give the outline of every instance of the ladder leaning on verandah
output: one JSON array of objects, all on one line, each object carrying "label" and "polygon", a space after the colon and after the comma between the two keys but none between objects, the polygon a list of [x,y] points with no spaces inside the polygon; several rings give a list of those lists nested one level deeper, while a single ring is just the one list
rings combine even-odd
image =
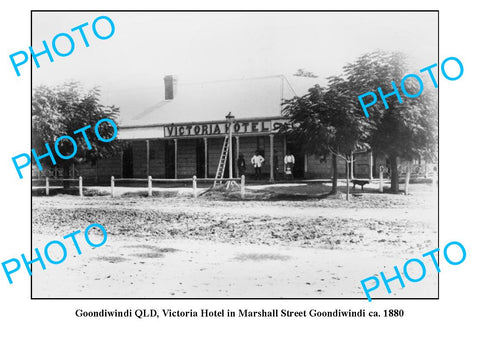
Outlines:
[{"label": "ladder leaning on verandah", "polygon": [[219,185],[224,177],[225,166],[229,152],[230,146],[231,141],[228,134],[225,137],[223,145],[219,162],[217,169],[214,184],[213,186],[214,188],[217,184],[218,181]]}]

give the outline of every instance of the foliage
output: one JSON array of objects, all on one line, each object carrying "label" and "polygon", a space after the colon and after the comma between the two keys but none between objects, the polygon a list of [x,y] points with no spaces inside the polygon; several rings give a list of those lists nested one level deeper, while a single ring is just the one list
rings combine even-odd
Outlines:
[{"label": "foliage", "polygon": [[[334,154],[349,161],[350,153],[371,148],[378,154],[382,154],[389,158],[392,166],[392,190],[398,193],[398,175],[396,167],[398,157],[409,160],[420,157],[424,159],[436,158],[438,141],[437,125],[438,115],[437,100],[434,92],[426,87],[418,98],[407,98],[403,96],[403,103],[399,103],[395,95],[387,99],[389,108],[385,108],[379,95],[378,102],[369,108],[370,118],[365,117],[363,110],[358,101],[358,96],[367,92],[378,92],[379,86],[385,95],[393,91],[391,82],[395,81],[400,92],[400,81],[408,73],[405,58],[401,53],[376,51],[371,53],[364,54],[353,63],[345,65],[343,75],[328,78],[328,85],[325,89],[317,85],[309,90],[307,94],[301,97],[295,97],[284,102],[283,114],[289,121],[288,127],[281,129],[283,133],[305,146],[305,151],[319,155]],[[418,84],[414,81],[405,81],[406,92],[413,94],[419,92]],[[335,172],[333,186],[336,186]]]},{"label": "foliage", "polygon": [[[66,160],[56,157],[57,165],[68,169],[71,164],[87,161],[93,162],[101,158],[107,157],[119,149],[119,143],[117,139],[107,143],[98,141],[94,129],[96,123],[103,118],[109,118],[116,122],[120,109],[114,106],[105,106],[100,103],[100,92],[97,87],[85,92],[76,81],[55,87],[40,86],[34,89],[32,97],[32,146],[39,156],[47,151],[44,144],[48,143],[55,157],[54,143],[60,136],[68,135],[75,139],[78,149],[76,154],[73,158]],[[72,154],[73,148],[72,143],[64,139],[59,144],[59,152],[66,156]],[[106,139],[113,135],[113,129],[108,123],[104,123],[99,126],[99,134]],[[74,134],[75,131],[88,125],[92,126],[85,131],[91,145],[90,151],[81,133]],[[51,162],[43,162],[42,166],[48,166]]]},{"label": "foliage", "polygon": [[[425,87],[422,94],[416,98],[406,98],[400,90],[401,79],[409,72],[406,65],[405,57],[402,53],[376,51],[362,56],[353,63],[347,65],[344,69],[347,80],[356,99],[358,95],[371,91],[377,91],[378,86],[382,88],[384,95],[393,91],[391,82],[395,81],[396,85],[402,96],[403,103],[399,103],[395,95],[387,99],[389,109],[385,108],[379,95],[378,103],[368,108],[370,115],[368,119],[372,129],[371,142],[373,148],[378,152],[382,152],[388,155],[393,154],[406,159],[421,156],[426,156],[435,151],[437,136],[437,105],[436,94],[430,89]],[[408,81],[404,84],[408,93],[416,93],[419,89],[416,82]],[[355,108],[358,112],[363,111],[360,106],[356,104]]]},{"label": "foliage", "polygon": [[297,71],[293,76],[301,77],[314,78],[318,78],[318,76],[313,73],[309,71],[305,71],[304,69],[298,69]]},{"label": "foliage", "polygon": [[284,128],[282,132],[292,139],[304,145],[305,151],[318,155],[324,156],[330,153],[333,154],[332,165],[334,170],[333,177],[332,193],[336,193],[337,187],[337,156],[350,162],[352,152],[369,147],[366,141],[368,134],[363,121],[359,120],[358,113],[353,110],[354,103],[349,95],[348,83],[339,77],[330,77],[327,89],[318,86],[312,87],[306,95],[285,101],[283,111],[284,115],[289,121],[288,128]]},{"label": "foliage", "polygon": [[[402,97],[402,104],[395,95],[386,99],[389,107],[385,108],[379,95],[378,102],[369,108],[370,117],[363,119],[368,121],[370,132],[369,142],[376,154],[382,154],[390,159],[392,171],[392,192],[398,192],[397,158],[408,160],[419,157],[428,160],[436,157],[438,144],[438,110],[436,93],[428,87],[424,87],[422,94],[415,98],[407,98],[401,91],[400,85],[403,77],[410,72],[407,68],[405,56],[401,53],[376,51],[362,56],[353,63],[348,65],[344,68],[345,76],[348,82],[354,98],[361,94],[371,91],[376,91],[380,87],[385,95],[393,91],[392,81],[394,81]],[[418,92],[419,86],[417,81],[405,81],[405,87],[408,93],[414,94]],[[358,112],[364,112],[359,104],[354,108]]]}]

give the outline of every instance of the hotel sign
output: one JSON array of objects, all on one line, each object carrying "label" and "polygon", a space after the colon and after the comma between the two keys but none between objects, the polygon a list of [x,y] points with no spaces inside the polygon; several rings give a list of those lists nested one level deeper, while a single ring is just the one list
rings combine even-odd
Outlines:
[{"label": "hotel sign", "polygon": [[[164,137],[178,137],[201,136],[206,136],[225,135],[228,131],[229,124],[226,121],[221,123],[187,124],[179,124],[181,125],[174,124],[164,127]],[[233,123],[232,130],[233,134],[237,135],[252,134],[265,134],[278,132],[281,126],[286,123],[286,120],[259,120],[254,121],[238,121]]]}]

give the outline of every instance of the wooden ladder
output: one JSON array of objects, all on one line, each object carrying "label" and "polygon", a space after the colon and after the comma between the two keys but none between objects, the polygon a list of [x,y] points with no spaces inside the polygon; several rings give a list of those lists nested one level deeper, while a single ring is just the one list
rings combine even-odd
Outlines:
[{"label": "wooden ladder", "polygon": [[225,137],[219,162],[218,167],[216,173],[214,184],[214,188],[217,184],[217,182],[221,183],[224,176],[225,167],[227,159],[229,153],[230,143],[231,142],[228,133]]}]

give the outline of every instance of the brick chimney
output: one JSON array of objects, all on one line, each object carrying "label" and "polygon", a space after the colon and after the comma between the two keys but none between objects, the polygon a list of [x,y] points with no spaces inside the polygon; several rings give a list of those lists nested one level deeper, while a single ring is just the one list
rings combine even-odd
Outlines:
[{"label": "brick chimney", "polygon": [[173,100],[176,95],[177,91],[177,77],[173,75],[168,75],[164,77],[165,91],[165,100]]}]

